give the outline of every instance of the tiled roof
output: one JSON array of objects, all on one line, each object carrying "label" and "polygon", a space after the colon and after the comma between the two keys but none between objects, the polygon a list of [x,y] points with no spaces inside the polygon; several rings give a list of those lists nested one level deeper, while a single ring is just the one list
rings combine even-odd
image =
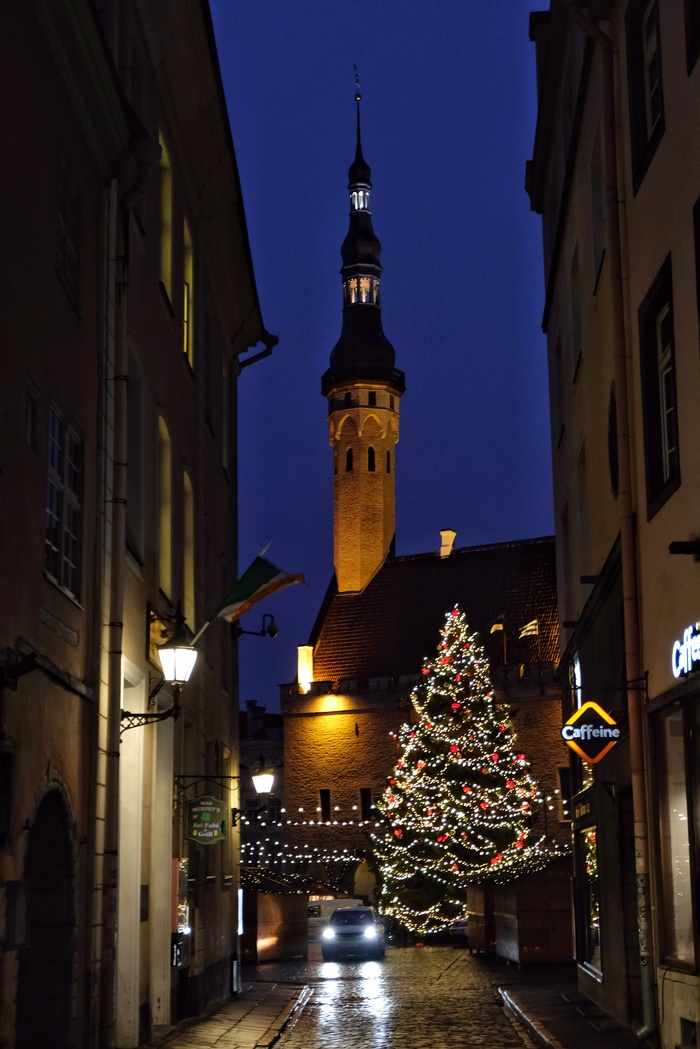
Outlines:
[{"label": "tiled roof", "polygon": [[[446,614],[457,604],[472,628],[479,633],[492,666],[504,665],[503,632],[488,633],[494,620],[504,615],[507,664],[557,662],[559,654],[554,537],[541,538],[457,549],[444,559],[436,553],[388,558],[361,594],[338,594],[333,580],[309,641],[314,647],[314,679],[320,682],[419,674],[424,657],[433,657]],[[539,623],[539,636],[518,637],[522,628],[536,618]]]}]

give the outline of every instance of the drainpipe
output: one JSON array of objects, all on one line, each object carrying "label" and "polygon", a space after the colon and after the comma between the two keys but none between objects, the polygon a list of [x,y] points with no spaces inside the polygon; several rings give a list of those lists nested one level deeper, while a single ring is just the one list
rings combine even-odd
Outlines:
[{"label": "drainpipe", "polygon": [[115,317],[113,374],[107,376],[107,381],[112,384],[113,423],[112,456],[111,528],[109,533],[110,577],[107,663],[108,667],[106,739],[102,929],[103,942],[101,972],[100,1016],[100,1047],[108,1049],[116,1044],[119,831],[119,766],[122,694],[122,652],[126,548],[128,345],[128,288],[130,212],[143,196],[153,167],[160,159],[161,147],[149,139],[132,141],[130,150],[137,163],[137,175],[132,187],[125,192],[118,203],[116,218],[116,265],[118,269],[114,284]]},{"label": "drainpipe", "polygon": [[642,672],[638,597],[636,545],[632,493],[631,443],[627,362],[617,167],[613,40],[581,12],[581,4],[575,0],[563,0],[573,21],[598,44],[602,73],[606,247],[610,272],[619,471],[618,516],[620,532],[625,656],[627,684],[627,696],[633,809],[637,915],[638,923],[643,1025],[635,1034],[640,1042],[651,1038],[657,1031],[656,1002],[653,972],[653,934],[649,912],[649,861],[643,705],[645,692],[639,687],[644,676]]}]

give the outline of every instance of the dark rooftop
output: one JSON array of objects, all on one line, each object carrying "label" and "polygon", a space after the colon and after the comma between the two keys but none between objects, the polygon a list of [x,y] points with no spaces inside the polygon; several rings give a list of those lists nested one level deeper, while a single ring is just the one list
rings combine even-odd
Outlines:
[{"label": "dark rooftop", "polygon": [[[333,579],[309,641],[314,647],[314,680],[336,681],[419,674],[424,658],[434,656],[446,615],[457,604],[473,630],[479,633],[492,667],[504,665],[504,632],[507,664],[556,663],[559,656],[554,537],[541,538],[457,549],[444,559],[437,553],[389,558],[362,592],[339,594]],[[539,634],[519,638],[522,628],[537,619]],[[493,622],[503,615],[504,631],[489,632]]]}]

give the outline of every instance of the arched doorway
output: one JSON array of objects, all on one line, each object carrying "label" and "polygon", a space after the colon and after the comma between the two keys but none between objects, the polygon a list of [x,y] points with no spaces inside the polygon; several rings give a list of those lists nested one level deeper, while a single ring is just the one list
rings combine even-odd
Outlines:
[{"label": "arched doorway", "polygon": [[54,790],[46,794],[41,802],[29,834],[24,876],[27,899],[27,945],[19,951],[16,1024],[16,1049],[35,1049],[49,1037],[52,1049],[67,1049],[72,1040],[75,999],[74,967],[75,939],[74,866],[66,805],[60,793]]}]

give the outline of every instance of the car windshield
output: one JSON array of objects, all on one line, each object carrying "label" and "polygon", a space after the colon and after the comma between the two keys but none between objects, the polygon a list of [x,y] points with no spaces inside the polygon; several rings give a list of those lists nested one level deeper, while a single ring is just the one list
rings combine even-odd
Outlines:
[{"label": "car windshield", "polygon": [[348,925],[369,924],[373,924],[373,914],[369,911],[362,911],[346,909],[338,909],[331,914],[330,923],[334,925]]}]

